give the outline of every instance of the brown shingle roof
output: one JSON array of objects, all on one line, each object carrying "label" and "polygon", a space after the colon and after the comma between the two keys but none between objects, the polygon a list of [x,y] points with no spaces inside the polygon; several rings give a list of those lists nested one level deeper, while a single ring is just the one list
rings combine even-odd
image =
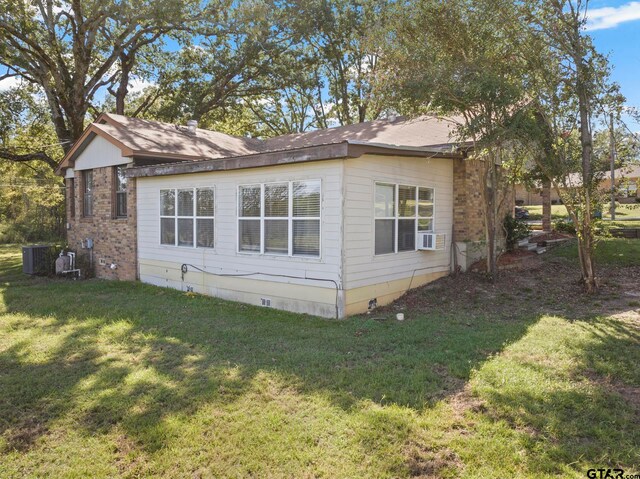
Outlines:
[{"label": "brown shingle roof", "polygon": [[263,153],[296,150],[303,148],[344,143],[411,148],[432,147],[452,147],[454,142],[454,120],[423,116],[415,119],[399,117],[393,121],[381,120],[303,133],[285,135],[265,140],[233,136],[209,130],[197,129],[196,134],[190,134],[185,127],[166,123],[111,114],[103,114],[86,131],[59,165],[58,171],[70,166],[95,134],[103,136],[121,148],[124,156],[194,161],[243,157]]}]

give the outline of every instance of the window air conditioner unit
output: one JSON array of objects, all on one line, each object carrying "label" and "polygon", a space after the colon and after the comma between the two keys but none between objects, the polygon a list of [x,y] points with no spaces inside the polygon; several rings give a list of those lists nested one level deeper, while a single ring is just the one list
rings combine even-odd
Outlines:
[{"label": "window air conditioner unit", "polygon": [[418,250],[425,250],[429,251],[440,250],[445,250],[446,244],[445,242],[446,236],[445,234],[427,233],[418,233]]}]

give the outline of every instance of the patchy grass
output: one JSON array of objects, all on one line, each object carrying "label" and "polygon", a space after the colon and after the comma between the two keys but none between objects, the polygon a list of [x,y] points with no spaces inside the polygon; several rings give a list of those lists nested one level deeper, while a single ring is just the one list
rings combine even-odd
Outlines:
[{"label": "patchy grass", "polygon": [[[596,266],[623,266],[640,264],[640,240],[636,239],[614,238],[598,241],[595,252]],[[557,247],[550,252],[551,256],[566,258],[574,261],[578,261],[578,255],[577,242],[573,241],[567,244]]]},{"label": "patchy grass", "polygon": [[[557,275],[513,290],[486,283],[478,276],[450,279],[416,291],[395,305],[371,315],[333,321],[248,306],[134,283],[48,280],[22,276],[18,248],[0,248],[0,477],[554,477],[584,477],[590,467],[622,467],[629,474],[639,462],[638,389],[640,382],[640,324],[626,297],[605,313],[571,309],[584,297],[560,305],[546,293],[549,287],[558,288],[566,278]],[[401,307],[408,318],[402,323],[392,319]],[[502,280],[515,285],[524,274]],[[556,314],[561,305],[567,314]]]}]

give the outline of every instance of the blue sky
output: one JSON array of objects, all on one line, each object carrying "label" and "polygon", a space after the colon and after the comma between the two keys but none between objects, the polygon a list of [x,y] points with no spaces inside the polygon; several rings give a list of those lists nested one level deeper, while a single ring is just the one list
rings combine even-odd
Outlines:
[{"label": "blue sky", "polygon": [[[608,54],[610,61],[613,66],[613,79],[620,84],[622,92],[626,97],[628,105],[640,109],[640,1],[632,1],[594,0],[589,3],[589,31],[599,51]],[[627,116],[625,120],[633,132],[640,132],[640,123],[634,122]]]}]

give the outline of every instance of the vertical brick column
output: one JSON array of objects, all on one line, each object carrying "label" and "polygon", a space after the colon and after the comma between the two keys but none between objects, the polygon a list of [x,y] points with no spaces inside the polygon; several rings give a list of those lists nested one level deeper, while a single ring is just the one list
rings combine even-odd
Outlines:
[{"label": "vertical brick column", "polygon": [[484,166],[483,161],[475,159],[455,159],[454,164],[454,182],[453,186],[454,202],[454,234],[457,242],[481,241],[485,238],[484,232],[483,179]]}]

